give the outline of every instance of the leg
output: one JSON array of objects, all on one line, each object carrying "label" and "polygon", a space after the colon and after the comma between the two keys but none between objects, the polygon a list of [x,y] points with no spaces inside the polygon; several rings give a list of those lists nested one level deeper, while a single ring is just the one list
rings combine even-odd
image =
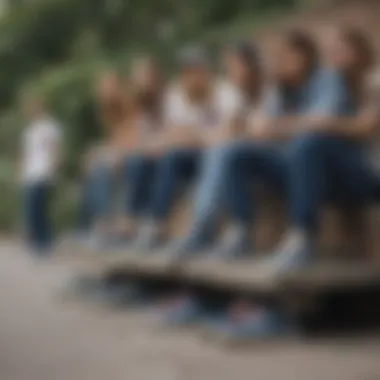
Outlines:
[{"label": "leg", "polygon": [[150,197],[152,184],[151,184],[155,169],[155,162],[148,157],[140,156],[136,156],[132,157],[129,157],[124,160],[122,168],[123,183],[125,186],[125,191],[124,214],[122,218],[118,233],[123,243],[130,242],[135,236],[137,227],[138,219],[143,213],[147,207]]},{"label": "leg", "polygon": [[224,188],[226,203],[235,224],[246,226],[250,224],[253,218],[255,200],[254,200],[250,185],[254,182],[258,181],[267,183],[282,194],[286,188],[286,182],[287,164],[282,153],[275,149],[261,144],[249,143],[240,143],[230,147],[227,156],[225,168],[226,172]]},{"label": "leg", "polygon": [[127,216],[131,218],[135,218],[141,215],[145,210],[147,208],[151,193],[152,184],[155,172],[155,161],[149,157],[139,156],[129,158],[125,161],[123,169],[124,177],[128,187],[127,198],[125,203]]},{"label": "leg", "polygon": [[317,227],[317,217],[322,204],[333,197],[338,199],[359,202],[369,201],[375,189],[376,183],[375,177],[366,163],[360,149],[355,143],[345,140],[327,136],[310,134],[299,138],[293,142],[289,155],[290,177],[289,189],[290,219],[292,225],[297,228],[314,233]]},{"label": "leg", "polygon": [[92,182],[89,178],[85,178],[82,185],[78,210],[77,221],[77,229],[79,233],[86,233],[90,230],[91,222],[95,216],[95,212],[92,197],[92,193],[93,189],[92,186]]},{"label": "leg", "polygon": [[39,185],[36,203],[36,219],[37,227],[39,232],[38,235],[39,245],[42,252],[46,252],[50,250],[52,245],[53,238],[52,233],[52,227],[50,217],[51,185],[43,183]]},{"label": "leg", "polygon": [[36,184],[30,185],[25,189],[24,197],[25,195],[24,204],[25,222],[27,237],[32,250],[39,254],[45,253],[51,246],[51,242],[52,238],[51,233],[51,229],[48,212],[49,196],[50,190],[47,184],[40,183]]},{"label": "leg", "polygon": [[246,255],[252,253],[251,223],[254,217],[255,209],[255,194],[253,190],[253,185],[257,183],[265,183],[276,190],[279,194],[283,194],[286,187],[286,162],[282,153],[272,148],[261,144],[248,143],[243,143],[231,147],[226,162],[226,174],[224,186],[226,204],[230,212],[233,224],[224,237],[221,243],[221,247],[217,249],[218,256],[228,259]]},{"label": "leg", "polygon": [[195,216],[190,228],[189,237],[181,249],[186,252],[202,245],[203,238],[214,222],[223,200],[234,218],[235,225],[227,236],[222,247],[217,249],[218,256],[232,256],[248,249],[250,245],[248,236],[251,217],[251,195],[247,181],[248,177],[256,176],[260,180],[267,180],[275,187],[284,187],[285,169],[285,164],[281,155],[275,151],[264,146],[248,143],[239,142],[210,150],[204,157],[200,184],[196,192],[195,205]]},{"label": "leg", "polygon": [[95,217],[97,221],[103,223],[109,217],[110,209],[110,202],[112,198],[112,194],[113,174],[112,168],[105,165],[101,165],[96,168],[91,175],[92,191],[92,198],[94,206],[95,213]]},{"label": "leg", "polygon": [[197,171],[199,161],[201,156],[199,150],[175,150],[168,153],[159,161],[157,169],[151,213],[154,220],[161,221],[167,217],[171,209],[174,200],[175,192],[181,180],[194,176]]},{"label": "leg", "polygon": [[178,150],[167,153],[163,158],[161,158],[157,164],[153,189],[153,198],[148,213],[150,219],[142,230],[137,242],[137,246],[142,249],[150,249],[162,241],[166,234],[166,229],[165,222],[174,201],[176,191],[181,180],[187,179],[193,177],[196,173],[200,156],[200,152],[196,150]]},{"label": "leg", "polygon": [[331,197],[358,202],[362,202],[370,199],[372,194],[375,189],[376,181],[364,160],[360,149],[355,143],[345,140],[319,134],[306,134],[295,139],[289,147],[288,155],[289,173],[289,206],[291,230],[275,254],[271,270],[280,271],[288,270],[305,264],[314,256],[315,246],[314,241],[317,228],[317,220],[320,209],[324,202],[331,199]]}]

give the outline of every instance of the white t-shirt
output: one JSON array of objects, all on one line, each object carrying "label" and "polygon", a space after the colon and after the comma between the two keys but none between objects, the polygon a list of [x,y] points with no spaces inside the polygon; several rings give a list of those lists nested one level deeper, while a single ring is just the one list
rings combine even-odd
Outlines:
[{"label": "white t-shirt", "polygon": [[191,103],[184,92],[178,87],[173,89],[168,92],[164,108],[164,116],[165,124],[179,127],[210,128],[222,126],[245,112],[246,104],[243,94],[235,87],[229,83],[225,82],[218,82],[215,86],[210,100],[202,104],[197,104]]},{"label": "white t-shirt", "polygon": [[56,121],[49,117],[44,117],[33,122],[26,128],[22,137],[22,155],[21,178],[23,182],[27,183],[43,181],[50,181],[54,179],[57,169],[57,161],[62,138],[60,128]]}]

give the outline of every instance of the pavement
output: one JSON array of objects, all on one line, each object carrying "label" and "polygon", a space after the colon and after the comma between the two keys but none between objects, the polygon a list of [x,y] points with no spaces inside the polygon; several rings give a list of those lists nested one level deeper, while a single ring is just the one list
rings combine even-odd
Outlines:
[{"label": "pavement", "polygon": [[380,380],[380,338],[375,336],[335,341],[316,340],[312,341],[275,343],[268,345],[259,344],[245,349],[228,349],[206,342],[193,331],[164,331],[157,329],[148,312],[136,310],[122,311],[106,310],[98,306],[70,301],[64,302],[57,297],[62,286],[70,280],[75,273],[75,268],[61,262],[34,260],[14,244],[7,242],[0,243],[0,380],[221,380],[248,379],[271,380]]}]

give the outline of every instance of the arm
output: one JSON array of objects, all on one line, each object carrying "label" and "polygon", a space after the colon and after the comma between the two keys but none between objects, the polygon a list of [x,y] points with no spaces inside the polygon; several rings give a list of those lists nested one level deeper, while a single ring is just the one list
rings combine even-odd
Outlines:
[{"label": "arm", "polygon": [[379,125],[379,114],[375,107],[365,107],[358,115],[350,117],[338,117],[327,119],[324,125],[320,130],[324,132],[356,140],[364,140],[372,137],[376,132]]},{"label": "arm", "polygon": [[207,146],[212,146],[233,139],[244,132],[246,128],[246,102],[241,91],[229,84],[225,83],[220,83],[218,89],[216,102],[217,110],[221,124],[215,128],[206,131],[204,142]]},{"label": "arm", "polygon": [[287,139],[300,132],[305,131],[320,131],[329,132],[329,127],[333,125],[332,121],[340,116],[342,103],[346,97],[346,88],[343,79],[336,72],[322,72],[315,78],[311,84],[311,95],[310,101],[306,109],[301,113],[297,115],[281,115],[279,104],[280,100],[275,101],[270,99],[269,107],[264,107],[263,115],[254,121],[253,133],[267,139]]}]

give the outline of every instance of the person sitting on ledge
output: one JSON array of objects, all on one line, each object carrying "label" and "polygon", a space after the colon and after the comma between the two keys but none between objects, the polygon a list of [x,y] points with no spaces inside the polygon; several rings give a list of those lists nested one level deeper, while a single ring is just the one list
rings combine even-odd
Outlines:
[{"label": "person sitting on ledge", "polygon": [[113,72],[108,72],[101,77],[97,89],[97,95],[100,113],[106,129],[106,140],[93,146],[85,156],[84,163],[85,174],[78,213],[78,228],[81,236],[90,237],[91,244],[96,246],[113,231],[112,211],[113,185],[118,179],[120,161],[126,150],[131,150],[135,143],[135,131],[132,124],[135,118],[135,106],[131,95],[126,93],[119,85],[119,76]]},{"label": "person sitting on ledge", "polygon": [[163,147],[159,144],[164,136],[163,120],[165,91],[163,77],[159,66],[151,56],[142,56],[133,61],[129,80],[135,98],[138,115],[137,120],[137,141],[133,150],[125,152],[122,167],[122,173],[125,184],[121,219],[116,232],[122,243],[129,244],[135,236],[140,221],[143,217],[152,194],[152,185],[155,167],[155,163],[164,152]]},{"label": "person sitting on ledge", "polygon": [[[287,166],[282,169],[287,176],[289,217],[291,227],[280,247],[268,259],[264,259],[264,265],[256,267],[266,276],[275,276],[304,265],[315,255],[315,239],[318,213],[324,201],[341,201],[363,204],[375,198],[380,182],[367,155],[368,145],[376,130],[379,120],[377,107],[369,102],[365,86],[367,74],[373,63],[373,51],[368,40],[360,31],[352,29],[341,29],[332,41],[329,62],[334,76],[327,82],[319,82],[324,85],[320,90],[319,101],[295,123],[292,119],[292,127],[308,128],[292,140],[287,157]],[[233,300],[224,316],[219,320],[212,321],[208,326],[215,334],[229,340],[239,340],[266,339],[297,331],[293,322],[282,313],[278,306],[262,300],[258,302],[251,299],[243,298]],[[266,121],[263,137],[277,133],[276,124]],[[278,60],[284,68],[290,60],[283,56]],[[236,170],[231,167],[230,175]]]},{"label": "person sitting on ledge", "polygon": [[331,41],[328,57],[331,68],[336,72],[334,82],[332,78],[329,87],[322,88],[321,102],[330,102],[327,107],[332,108],[334,95],[338,112],[326,114],[320,111],[312,114],[303,122],[309,129],[293,142],[292,149],[288,157],[288,204],[290,229],[284,240],[270,258],[267,267],[273,274],[295,268],[308,262],[315,257],[318,214],[325,201],[340,202],[347,204],[365,204],[374,199],[379,179],[369,158],[368,146],[376,131],[380,120],[377,106],[370,100],[366,86],[369,72],[373,65],[374,57],[373,49],[368,39],[361,31],[347,28],[339,30]]},{"label": "person sitting on ledge", "polygon": [[[181,71],[178,84],[169,90],[166,96],[164,111],[165,133],[161,141],[157,141],[157,148],[166,151],[155,161],[154,176],[141,176],[146,178],[145,186],[149,186],[149,181],[153,179],[152,196],[148,206],[145,220],[142,225],[134,245],[135,249],[145,251],[156,247],[167,239],[167,227],[166,222],[175,198],[175,191],[181,181],[195,178],[198,174],[203,153],[212,140],[222,133],[222,125],[239,114],[241,105],[239,94],[229,84],[216,81],[211,72],[206,52],[201,47],[191,47],[181,51],[179,59]],[[146,166],[142,166],[140,170],[146,170]]]},{"label": "person sitting on ledge", "polygon": [[235,119],[230,121],[222,138],[213,141],[202,161],[201,176],[196,190],[193,205],[193,213],[186,237],[175,243],[173,248],[168,248],[176,256],[198,253],[214,247],[209,244],[214,242],[216,218],[220,212],[223,192],[222,185],[224,181],[224,157],[226,148],[232,144],[234,140],[240,141],[245,138],[247,123],[261,107],[264,91],[264,75],[259,54],[255,46],[249,40],[241,40],[226,47],[224,54],[224,61],[227,79],[231,86],[239,96],[241,105]]}]

